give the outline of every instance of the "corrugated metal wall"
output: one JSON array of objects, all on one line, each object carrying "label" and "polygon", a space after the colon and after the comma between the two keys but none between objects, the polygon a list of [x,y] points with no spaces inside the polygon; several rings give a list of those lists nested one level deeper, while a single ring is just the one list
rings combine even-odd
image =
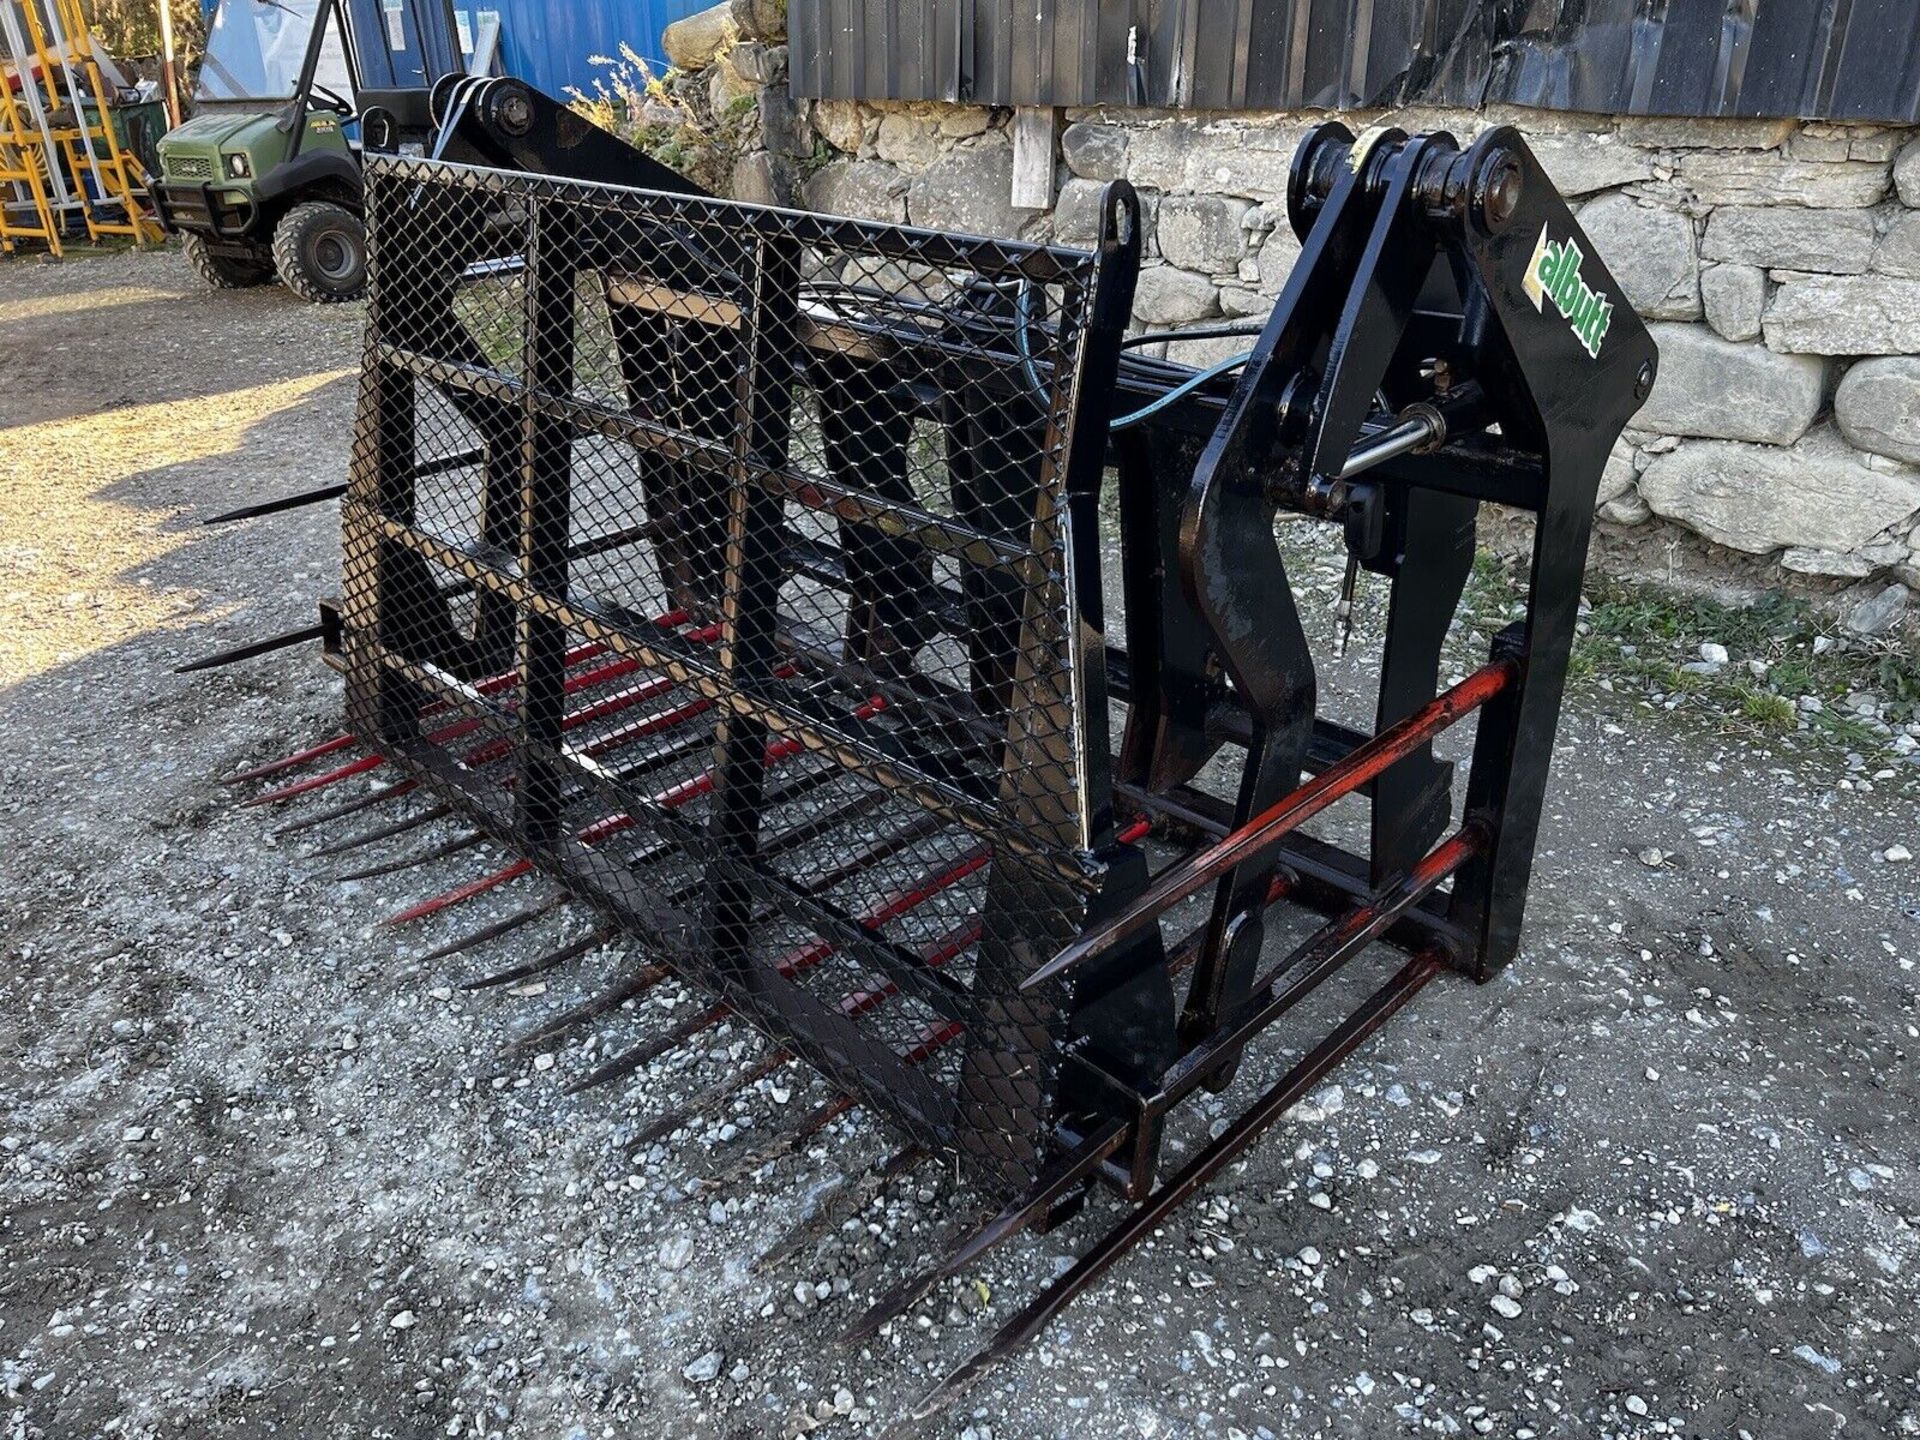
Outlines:
[{"label": "corrugated metal wall", "polygon": [[793,93],[814,98],[963,100],[991,104],[1118,104],[1215,109],[1353,108],[1425,102],[1459,107],[1503,102],[1566,110],[1692,116],[1777,116],[1913,123],[1920,120],[1920,0],[1024,0],[791,0],[789,15]]}]

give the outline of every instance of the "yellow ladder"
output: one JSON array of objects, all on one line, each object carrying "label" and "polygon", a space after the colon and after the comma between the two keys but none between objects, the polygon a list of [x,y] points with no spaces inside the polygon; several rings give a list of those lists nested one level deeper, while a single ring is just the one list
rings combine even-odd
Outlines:
[{"label": "yellow ladder", "polygon": [[[57,110],[63,103],[71,112],[71,121],[55,128],[51,134],[63,157],[92,241],[110,235],[128,236],[140,247],[165,240],[162,231],[135,198],[135,189],[144,189],[145,179],[136,160],[121,148],[113,130],[109,102],[111,98],[96,61],[93,35],[78,0],[45,0],[44,18],[37,0],[20,0],[30,39],[38,56],[41,73]],[[89,123],[84,99],[91,94],[98,123]],[[118,203],[122,219],[109,218],[103,206]]]},{"label": "yellow ladder", "polygon": [[[24,58],[12,56],[7,46],[0,45],[0,55],[11,63],[0,66],[0,253],[14,254],[20,240],[40,240],[57,259],[61,253],[60,236],[48,190],[47,160],[41,133],[30,122],[20,101],[14,96],[10,72],[18,72],[23,87],[34,83]],[[15,219],[15,212],[30,203],[37,224],[27,224]]]}]

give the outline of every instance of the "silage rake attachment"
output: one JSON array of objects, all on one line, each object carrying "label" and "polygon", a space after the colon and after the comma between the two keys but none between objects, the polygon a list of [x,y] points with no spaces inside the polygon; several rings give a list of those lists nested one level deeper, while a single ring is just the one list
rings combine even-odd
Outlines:
[{"label": "silage rake attachment", "polygon": [[[1288,199],[1304,251],[1244,364],[1201,372],[1144,357],[1124,333],[1141,252],[1138,201],[1122,182],[1108,187],[1091,253],[422,161],[380,157],[366,171],[374,260],[358,425],[343,511],[344,593],[321,627],[346,686],[349,734],[247,773],[279,802],[372,774],[382,783],[300,827],[410,798],[425,807],[327,848],[388,842],[449,816],[469,830],[407,861],[448,860],[487,837],[520,857],[395,916],[419,920],[537,875],[599,917],[594,935],[477,983],[546,974],[616,935],[638,956],[609,990],[555,1016],[528,1038],[548,1041],[674,978],[709,997],[692,1017],[594,1065],[582,1082],[628,1078],[731,1015],[766,1033],[767,1051],[651,1127],[656,1139],[796,1059],[819,1071],[835,1096],[788,1131],[788,1147],[858,1104],[906,1141],[862,1180],[861,1195],[936,1159],[1003,1208],[931,1266],[895,1279],[851,1332],[867,1335],[1011,1235],[1056,1224],[1101,1189],[1120,1197],[1123,1217],[926,1400],[925,1416],[1030,1337],[1441,972],[1489,978],[1515,954],[1601,466],[1653,379],[1654,349],[1517,133],[1496,128],[1474,144],[1322,125],[1301,146]],[[1385,577],[1380,678],[1371,733],[1316,715],[1316,669],[1275,532],[1281,511],[1341,526],[1351,568]],[[1524,617],[1498,633],[1485,663],[1443,689],[1443,648],[1473,560],[1476,513],[1492,502],[1536,517]],[[1225,1092],[1277,1022],[1314,1014],[1298,1056],[1209,1136],[1182,1138],[1199,1091]],[[1329,1017],[1307,1004],[1379,941],[1407,958]],[[1462,800],[1434,739],[1464,720],[1475,730]],[[496,919],[435,955],[517,934],[559,898]]]}]

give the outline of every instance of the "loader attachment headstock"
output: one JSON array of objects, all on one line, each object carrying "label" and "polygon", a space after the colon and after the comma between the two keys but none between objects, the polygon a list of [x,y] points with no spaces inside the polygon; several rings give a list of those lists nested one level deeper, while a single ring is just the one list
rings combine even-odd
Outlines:
[{"label": "loader attachment headstock", "polygon": [[[345,683],[350,734],[255,772],[281,800],[384,766],[384,798],[418,795],[521,857],[396,916],[411,922],[538,874],[598,913],[596,935],[473,982],[492,986],[562,966],[610,934],[636,942],[629,977],[530,1036],[541,1041],[603,1016],[671,975],[708,995],[711,1007],[626,1052],[599,1056],[582,1084],[626,1078],[730,1014],[770,1037],[761,1067],[699,1096],[694,1111],[798,1057],[838,1095],[793,1133],[811,1136],[857,1102],[906,1138],[877,1181],[936,1155],[1006,1207],[929,1271],[900,1280],[855,1331],[871,1330],[1008,1235],[1056,1221],[1102,1184],[1131,1207],[1117,1228],[1037,1296],[931,1405],[1025,1339],[1441,972],[1488,978],[1515,956],[1601,467],[1653,380],[1655,349],[1517,133],[1497,128],[1463,151],[1448,135],[1353,134],[1330,123],[1301,145],[1289,199],[1303,254],[1245,360],[1203,372],[1144,357],[1124,334],[1141,253],[1138,201],[1123,182],[1108,187],[1089,252],[736,205],[668,185],[645,191],[426,159],[372,158],[366,186],[374,257],[358,425],[343,508],[344,594],[324,629]],[[1370,731],[1318,714],[1316,665],[1275,528],[1284,514],[1337,525],[1350,559],[1346,598],[1371,573],[1384,640]],[[1165,1176],[1163,1136],[1199,1089],[1226,1090],[1261,1038],[1379,941],[1409,957],[1366,997],[1294,1043],[1301,1055]],[[1473,562],[1478,509],[1492,502],[1536,517],[1523,617],[1498,633],[1483,664],[1445,686],[1443,649]],[[506,91],[443,92],[453,133],[520,124]],[[1434,740],[1462,721],[1475,728],[1464,784]],[[536,905],[467,937],[489,943],[548,913]],[[371,845],[428,822],[399,820],[355,838]],[[416,859],[464,854],[458,837]]]}]

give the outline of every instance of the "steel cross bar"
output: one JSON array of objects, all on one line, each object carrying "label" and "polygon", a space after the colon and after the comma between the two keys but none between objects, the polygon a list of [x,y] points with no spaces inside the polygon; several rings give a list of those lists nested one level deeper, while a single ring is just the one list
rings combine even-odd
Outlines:
[{"label": "steel cross bar", "polygon": [[1406,718],[1382,732],[1223,839],[1155,877],[1144,892],[1123,911],[1071,943],[1022,981],[1022,989],[1034,988],[1106,952],[1158,920],[1172,906],[1276,844],[1293,831],[1516,683],[1521,669],[1514,661],[1501,660],[1483,667]]},{"label": "steel cross bar", "polygon": [[1480,824],[1471,821],[1422,860],[1406,877],[1343,915],[1330,920],[1256,982],[1252,991],[1256,1004],[1179,1059],[1146,1105],[1149,1114],[1162,1114],[1204,1082],[1211,1069],[1242,1050],[1255,1037],[1388,930],[1400,916],[1489,845],[1488,833]]}]

